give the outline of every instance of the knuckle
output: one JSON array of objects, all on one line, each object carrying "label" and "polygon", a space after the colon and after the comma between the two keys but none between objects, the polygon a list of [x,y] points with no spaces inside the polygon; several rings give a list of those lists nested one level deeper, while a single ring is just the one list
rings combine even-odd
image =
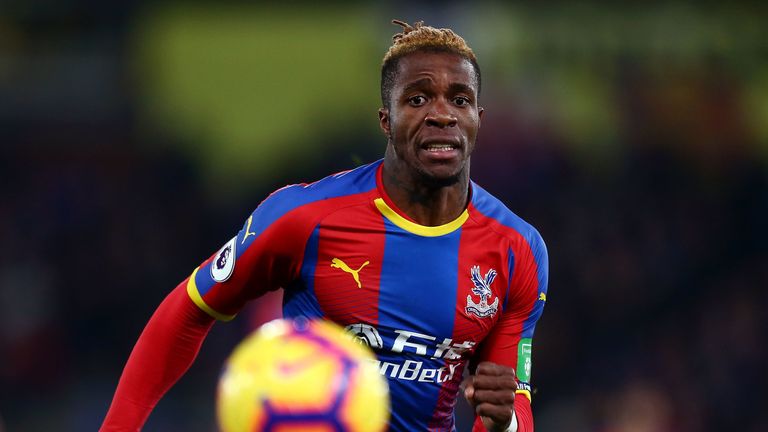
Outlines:
[{"label": "knuckle", "polygon": [[475,398],[477,401],[484,402],[488,402],[493,399],[492,394],[493,393],[487,390],[479,390],[475,392]]},{"label": "knuckle", "polygon": [[515,400],[515,396],[514,392],[497,390],[479,390],[474,393],[474,401],[477,403],[486,403],[494,405],[507,406],[512,406]]},{"label": "knuckle", "polygon": [[516,379],[512,376],[507,376],[502,379],[502,385],[506,388],[508,388],[516,390],[517,388],[517,383]]},{"label": "knuckle", "polygon": [[487,373],[491,364],[490,362],[485,361],[478,364],[476,370],[476,374],[478,374]]}]

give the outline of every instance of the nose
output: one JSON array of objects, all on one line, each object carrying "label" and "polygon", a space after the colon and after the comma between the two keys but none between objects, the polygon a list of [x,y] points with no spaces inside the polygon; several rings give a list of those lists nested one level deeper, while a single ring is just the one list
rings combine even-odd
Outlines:
[{"label": "nose", "polygon": [[438,109],[429,112],[425,118],[425,123],[429,126],[441,128],[455,127],[457,123],[456,117],[452,114],[444,110]]}]

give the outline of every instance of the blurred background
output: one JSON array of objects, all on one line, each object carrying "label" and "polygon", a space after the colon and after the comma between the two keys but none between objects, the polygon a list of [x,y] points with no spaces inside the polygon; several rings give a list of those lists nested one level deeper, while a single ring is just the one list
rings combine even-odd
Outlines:
[{"label": "blurred background", "polygon": [[[226,1],[179,2],[60,0],[36,1],[0,0],[0,431],[96,431],[134,341],[162,298],[241,227],[245,218],[270,191],[289,183],[308,181],[382,157],[385,141],[377,127],[379,64],[397,28],[388,22],[392,17],[454,28],[475,48],[484,76],[481,104],[487,108],[472,169],[473,178],[541,231],[549,247],[551,269],[549,303],[535,334],[533,380],[537,431],[661,432],[668,431],[768,431],[767,399],[768,212],[768,7],[733,3],[548,3],[544,5],[446,2],[338,3],[271,6],[264,2]],[[158,405],[144,431],[214,431],[215,384],[223,360],[247,330],[278,314],[279,295],[255,303],[233,323],[216,325],[191,370]]]}]

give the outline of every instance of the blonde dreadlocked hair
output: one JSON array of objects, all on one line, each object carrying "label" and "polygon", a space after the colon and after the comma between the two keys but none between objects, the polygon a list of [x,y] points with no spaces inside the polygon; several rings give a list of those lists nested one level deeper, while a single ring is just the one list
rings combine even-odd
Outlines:
[{"label": "blonde dreadlocked hair", "polygon": [[452,53],[461,56],[471,63],[475,72],[479,95],[481,77],[480,70],[475,54],[463,38],[448,28],[436,28],[424,25],[423,21],[419,21],[411,25],[398,19],[391,22],[402,27],[403,31],[392,36],[393,43],[386,53],[383,59],[381,73],[381,96],[383,106],[389,109],[392,88],[397,76],[399,60],[409,54],[419,51]]}]

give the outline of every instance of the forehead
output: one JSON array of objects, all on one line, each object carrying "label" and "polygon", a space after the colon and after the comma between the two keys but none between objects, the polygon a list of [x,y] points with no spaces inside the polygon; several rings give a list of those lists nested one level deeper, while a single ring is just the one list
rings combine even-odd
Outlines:
[{"label": "forehead", "polygon": [[472,63],[467,59],[455,53],[445,52],[418,51],[408,54],[399,60],[397,78],[395,82],[395,87],[399,87],[424,78],[428,78],[436,83],[443,82],[450,84],[464,84],[477,90],[477,77]]}]

